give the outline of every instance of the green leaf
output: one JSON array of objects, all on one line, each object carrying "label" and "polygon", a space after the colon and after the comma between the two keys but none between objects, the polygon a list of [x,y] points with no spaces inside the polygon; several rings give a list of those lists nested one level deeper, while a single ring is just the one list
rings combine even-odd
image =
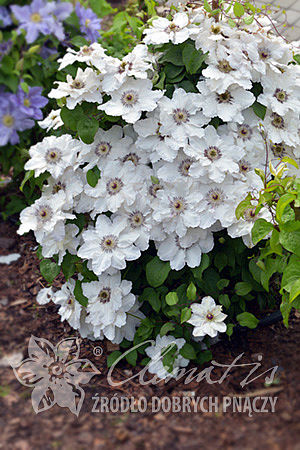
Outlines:
[{"label": "green leaf", "polygon": [[252,329],[256,328],[259,322],[259,321],[252,313],[246,312],[242,312],[236,316],[236,318],[238,322],[241,326],[247,327]]},{"label": "green leaf", "polygon": [[247,17],[246,17],[243,19],[245,24],[248,25],[252,24],[254,20],[255,15],[253,14],[251,15],[250,15]]},{"label": "green leaf", "polygon": [[244,296],[248,294],[248,293],[252,291],[252,287],[251,283],[247,282],[237,282],[235,286],[235,291],[237,295]]},{"label": "green leaf", "polygon": [[295,54],[293,58],[297,63],[298,64],[300,65],[300,54],[296,54],[296,56]]},{"label": "green leaf", "polygon": [[232,28],[235,28],[237,25],[235,21],[231,18],[229,17],[227,21],[229,26]]},{"label": "green leaf", "polygon": [[290,292],[292,286],[300,277],[300,258],[295,255],[292,255],[286,268],[283,273],[282,280],[281,284],[282,288],[280,292],[282,293],[282,289],[286,290],[286,291]]},{"label": "green leaf", "polygon": [[196,268],[192,268],[191,270],[193,274],[196,279],[200,280],[202,279],[202,275],[204,271],[205,270],[209,267],[210,261],[209,256],[206,254],[202,254],[201,258],[201,262],[200,265]]},{"label": "green leaf", "polygon": [[230,338],[233,333],[234,327],[235,325],[231,323],[227,324],[226,334],[227,334]]},{"label": "green leaf", "polygon": [[183,74],[184,68],[181,66],[176,66],[170,63],[167,63],[164,68],[164,71],[167,77],[171,82],[172,79],[176,79],[182,72]]},{"label": "green leaf", "polygon": [[218,299],[220,304],[224,306],[225,309],[229,309],[231,303],[228,295],[226,294],[223,294],[219,295]]},{"label": "green leaf", "polygon": [[169,62],[176,66],[183,66],[182,51],[182,47],[179,45],[173,45],[168,49],[167,49],[165,53],[160,57],[159,61],[160,63],[164,63]]},{"label": "green leaf", "polygon": [[176,328],[175,327],[171,322],[169,322],[165,323],[161,328],[160,331],[160,335],[161,337],[165,335],[170,331],[172,331]]},{"label": "green leaf", "polygon": [[191,301],[195,301],[196,299],[196,294],[197,290],[195,284],[191,282],[188,287],[187,290],[186,295],[187,293],[187,299]]},{"label": "green leaf", "polygon": [[84,117],[82,109],[78,104],[73,110],[69,110],[66,106],[63,106],[61,110],[61,118],[63,121],[65,126],[73,131],[77,131],[77,123]]},{"label": "green leaf", "polygon": [[170,306],[172,306],[178,303],[178,296],[176,292],[170,292],[166,295],[165,300],[166,298],[166,303]]},{"label": "green leaf", "polygon": [[244,214],[245,210],[250,208],[254,206],[251,204],[251,200],[252,198],[251,193],[248,193],[247,197],[239,203],[239,204],[236,209],[235,214],[237,219],[239,219],[244,216]]},{"label": "green leaf", "polygon": [[145,288],[141,296],[140,295],[140,300],[147,301],[148,301],[154,310],[154,311],[159,312],[161,307],[161,303],[159,295],[159,293],[152,288],[146,287],[148,288]]},{"label": "green leaf", "polygon": [[212,9],[210,5],[207,0],[204,0],[204,7],[205,11],[209,12],[210,14],[212,10]]},{"label": "green leaf", "polygon": [[187,322],[191,317],[191,309],[187,307],[185,307],[181,312],[181,323]]},{"label": "green leaf", "polygon": [[133,349],[132,351],[127,354],[126,354],[125,358],[129,364],[135,367],[138,355],[137,350]]},{"label": "green leaf", "polygon": [[280,310],[283,318],[283,322],[287,329],[289,324],[288,323],[290,312],[292,308],[293,305],[289,302],[288,296],[285,292],[282,297],[282,301],[280,306]]},{"label": "green leaf", "polygon": [[192,345],[187,343],[179,350],[180,355],[187,359],[192,360],[197,358],[196,353]]},{"label": "green leaf", "polygon": [[119,351],[113,351],[112,353],[108,355],[107,360],[107,366],[110,367],[114,364],[114,362],[123,354]]},{"label": "green leaf", "polygon": [[300,277],[291,287],[289,297],[289,301],[290,303],[294,301],[300,294]]},{"label": "green leaf", "polygon": [[116,9],[113,9],[109,3],[105,0],[89,0],[89,5],[94,12],[95,12],[97,16],[101,18],[116,11]]},{"label": "green leaf", "polygon": [[153,287],[157,287],[162,285],[168,276],[169,273],[171,269],[170,268],[170,263],[166,262],[161,261],[156,255],[151,261],[147,263],[146,268],[146,277],[149,284]]},{"label": "green leaf", "polygon": [[230,281],[231,280],[225,279],[220,279],[217,283],[217,288],[220,290],[222,290],[229,285]]},{"label": "green leaf", "polygon": [[63,259],[61,266],[63,273],[66,279],[67,280],[75,274],[76,268],[75,263],[80,259],[75,255],[68,253],[67,252]]},{"label": "green leaf", "polygon": [[99,126],[99,124],[97,120],[93,118],[88,118],[84,117],[86,118],[81,118],[77,124],[77,130],[79,135],[81,139],[84,143],[89,144],[93,143],[95,134],[98,130]]},{"label": "green leaf", "polygon": [[282,217],[286,207],[292,202],[296,199],[296,196],[292,194],[288,193],[286,193],[279,198],[276,209],[276,217],[279,223],[280,221],[281,223]]},{"label": "green leaf", "polygon": [[254,112],[257,116],[263,120],[264,120],[266,113],[267,107],[258,102],[256,100],[252,106]]},{"label": "green leaf", "polygon": [[74,295],[76,299],[82,306],[86,307],[88,303],[88,298],[83,295],[82,286],[82,284],[80,280],[76,280],[74,291]]},{"label": "green leaf", "polygon": [[243,16],[245,12],[244,6],[240,3],[239,2],[235,2],[233,9],[233,11],[235,15],[235,16],[239,18]]},{"label": "green leaf", "polygon": [[206,363],[212,360],[212,354],[210,350],[204,350],[206,351],[201,351],[201,352],[197,357],[197,363],[201,365]]},{"label": "green leaf", "polygon": [[262,218],[260,218],[256,220],[252,229],[252,240],[254,245],[255,245],[260,241],[266,237],[274,228],[274,226]]},{"label": "green leaf", "polygon": [[78,35],[76,35],[71,39],[71,43],[77,47],[80,48],[84,46],[89,45],[88,41],[82,36]]},{"label": "green leaf", "polygon": [[184,48],[182,54],[183,62],[185,66],[188,73],[190,74],[194,74],[198,72],[206,58],[207,58],[207,54],[203,54],[201,50],[196,50],[193,44],[187,44]]},{"label": "green leaf", "polygon": [[270,247],[273,253],[275,253],[279,255],[282,255],[282,247],[279,242],[280,234],[276,229],[274,229],[271,235],[270,241]]},{"label": "green leaf", "polygon": [[60,272],[60,268],[58,264],[53,261],[49,259],[43,259],[40,263],[40,271],[42,275],[49,284],[51,284],[56,277],[57,277]]},{"label": "green leaf", "polygon": [[240,325],[243,326],[253,329],[256,328],[259,322],[259,320],[251,313],[247,312],[243,312],[243,313],[237,315],[237,319]]},{"label": "green leaf", "polygon": [[[280,233],[279,238],[280,242],[285,249],[295,254],[299,257],[300,257],[300,229],[296,231],[286,231],[282,230]],[[299,226],[300,228],[300,222],[299,224],[298,222]]]},{"label": "green leaf", "polygon": [[20,190],[23,192],[24,185],[28,182],[27,181],[33,177],[34,177],[34,170],[31,170],[26,172],[22,182],[20,186]]},{"label": "green leaf", "polygon": [[218,253],[217,253],[214,259],[214,264],[217,269],[218,269],[220,273],[227,264],[227,257],[225,253],[221,252],[220,252]]},{"label": "green leaf", "polygon": [[86,178],[88,183],[91,187],[95,187],[97,184],[100,177],[100,171],[96,165],[93,169],[88,170],[86,174]]}]

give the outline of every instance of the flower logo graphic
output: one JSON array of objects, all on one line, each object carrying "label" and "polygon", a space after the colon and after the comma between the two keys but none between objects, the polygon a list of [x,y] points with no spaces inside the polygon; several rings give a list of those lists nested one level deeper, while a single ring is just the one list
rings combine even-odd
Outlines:
[{"label": "flower logo graphic", "polygon": [[79,359],[80,348],[78,338],[69,338],[61,340],[55,347],[46,339],[36,337],[32,335],[29,341],[28,348],[28,352],[29,358],[24,360],[16,366],[13,366],[14,373],[20,383],[27,387],[33,387],[31,398],[34,411],[38,413],[49,409],[56,404],[61,407],[66,407],[78,417],[80,411],[84,400],[85,394],[79,384],[87,384],[93,376],[100,373],[92,363],[87,359]]}]

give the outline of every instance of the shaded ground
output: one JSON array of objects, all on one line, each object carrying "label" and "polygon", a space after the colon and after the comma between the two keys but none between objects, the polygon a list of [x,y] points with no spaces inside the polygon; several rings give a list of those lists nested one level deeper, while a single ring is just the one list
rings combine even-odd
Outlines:
[{"label": "shaded ground", "polygon": [[[289,331],[280,323],[235,337],[231,343],[221,342],[214,347],[214,359],[220,363],[228,364],[243,351],[242,363],[256,363],[258,354],[263,356],[263,365],[258,374],[275,365],[279,366],[275,384],[266,388],[263,376],[242,389],[239,382],[250,372],[245,368],[235,368],[222,384],[209,385],[204,381],[198,382],[194,381],[185,386],[182,381],[142,387],[136,379],[124,384],[121,389],[110,387],[107,382],[105,357],[108,345],[104,342],[90,342],[82,339],[80,357],[87,357],[102,372],[90,381],[85,390],[86,397],[78,419],[66,409],[56,406],[36,416],[31,405],[31,389],[23,386],[17,381],[11,367],[0,367],[0,447],[6,450],[97,449],[165,449],[169,448],[180,449],[300,449],[299,372],[300,357],[298,344],[300,335],[300,321],[298,316],[292,318]],[[39,274],[37,263],[33,252],[35,245],[33,237],[16,238],[14,225],[0,223],[0,255],[21,252],[22,258],[8,266],[0,263],[0,359],[11,353],[22,352],[23,358],[27,358],[27,345],[31,335],[47,339],[54,344],[66,337],[74,335],[70,327],[60,322],[55,306],[40,306],[36,304],[35,297],[43,281]],[[152,412],[150,408],[144,413],[91,413],[94,402],[91,398],[97,393],[101,396],[146,397],[149,402],[152,396],[164,397],[189,396],[201,397],[207,395],[218,397],[221,403],[223,396],[240,395],[244,397],[267,396],[278,397],[275,413],[253,413],[252,418],[246,413],[219,412],[176,413]],[[123,380],[141,368],[132,369],[124,364],[116,373],[116,377]],[[94,356],[93,350],[98,344],[103,348],[104,354],[98,357]],[[225,371],[222,367],[213,372],[213,379],[218,380]]]}]

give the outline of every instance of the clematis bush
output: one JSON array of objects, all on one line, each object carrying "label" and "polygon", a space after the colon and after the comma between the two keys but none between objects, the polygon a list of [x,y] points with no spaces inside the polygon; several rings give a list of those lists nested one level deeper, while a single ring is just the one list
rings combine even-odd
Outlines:
[{"label": "clematis bush", "polygon": [[74,8],[73,4],[68,2],[37,0],[31,2],[22,2],[22,6],[15,4],[1,3],[0,10],[0,172],[2,176],[10,175],[12,182],[7,188],[12,194],[6,199],[2,196],[1,203],[2,217],[4,218],[19,211],[36,199],[44,177],[25,187],[24,193],[25,197],[18,193],[24,174],[24,164],[28,158],[28,147],[42,140],[46,133],[47,128],[54,122],[56,127],[62,125],[60,114],[55,101],[48,100],[47,94],[50,90],[56,77],[58,66],[57,59],[65,52],[67,47],[78,48],[82,45],[96,42],[100,37],[101,21],[100,17],[114,11],[104,0],[101,2],[103,14],[96,14],[90,7],[86,8],[77,3]]},{"label": "clematis bush", "polygon": [[265,177],[270,162],[274,165],[286,155],[292,169],[291,180],[296,176],[299,156],[299,70],[296,46],[273,33],[273,22],[264,17],[256,18],[250,7],[239,10],[213,10],[207,2],[204,7],[181,6],[171,9],[167,17],[152,18],[144,30],[143,40],[121,59],[109,55],[99,43],[81,47],[79,52],[70,47],[59,61],[61,71],[48,96],[59,103],[61,122],[48,120],[52,135],[30,148],[25,184],[36,177],[45,176],[41,197],[21,213],[20,235],[32,229],[38,242],[41,273],[50,286],[62,271],[66,281],[60,289],[46,286],[39,292],[37,300],[41,305],[52,301],[59,307],[58,314],[83,336],[97,341],[106,338],[121,348],[109,356],[109,366],[118,359],[123,349],[128,349],[126,360],[134,366],[138,360],[161,378],[173,377],[191,360],[200,364],[212,358],[210,346],[223,336],[231,336],[236,326],[256,327],[264,310],[277,307],[280,300],[276,282],[269,284],[256,274],[261,270],[261,253],[253,234],[256,224],[272,222],[273,212],[265,202],[257,200],[259,192],[267,188]]}]

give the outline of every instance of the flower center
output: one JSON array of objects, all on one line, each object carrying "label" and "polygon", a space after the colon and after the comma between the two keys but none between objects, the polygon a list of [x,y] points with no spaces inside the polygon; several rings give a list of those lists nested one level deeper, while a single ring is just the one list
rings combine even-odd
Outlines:
[{"label": "flower center", "polygon": [[111,289],[108,287],[104,287],[100,292],[98,296],[99,301],[104,304],[109,302],[111,297]]},{"label": "flower center", "polygon": [[288,96],[287,92],[281,89],[277,88],[275,91],[273,96],[281,103],[283,103],[287,101],[288,100]]},{"label": "flower center", "polygon": [[139,158],[137,154],[133,153],[130,153],[123,158],[123,162],[129,161],[133,162],[134,165],[137,166],[140,158]]},{"label": "flower center", "polygon": [[245,209],[244,215],[244,219],[248,221],[253,221],[255,220],[256,212],[255,214],[256,209],[254,208],[250,208],[246,210]]},{"label": "flower center", "polygon": [[269,58],[270,56],[270,52],[269,50],[264,48],[260,48],[259,51],[259,55],[262,60],[265,60]]},{"label": "flower center", "polygon": [[213,320],[214,316],[213,314],[209,312],[208,314],[207,312],[206,319],[210,321]]},{"label": "flower center", "polygon": [[171,201],[170,205],[174,213],[177,215],[183,212],[185,208],[185,203],[183,199],[179,197],[180,198],[176,198]]},{"label": "flower center", "polygon": [[272,113],[271,116],[272,119],[271,124],[276,128],[280,129],[284,129],[285,125],[283,117],[276,113]]},{"label": "flower center", "polygon": [[74,304],[74,298],[71,296],[70,296],[67,301],[67,303],[70,307],[71,306]]},{"label": "flower center", "polygon": [[23,102],[23,104],[25,107],[29,107],[31,104],[30,100],[27,98],[25,98]]},{"label": "flower center", "polygon": [[156,197],[157,193],[157,191],[163,188],[164,187],[160,184],[158,183],[156,184],[152,184],[149,189],[149,193],[154,197]]},{"label": "flower center", "polygon": [[271,147],[271,149],[275,157],[277,157],[281,158],[286,152],[286,151],[285,147],[283,143],[279,143],[277,144],[273,144]]},{"label": "flower center", "polygon": [[44,206],[46,205],[38,207],[38,208],[36,213],[39,218],[40,219],[44,222],[50,220],[53,215],[53,213],[52,209],[48,206]]},{"label": "flower center", "polygon": [[246,173],[250,171],[251,167],[249,163],[245,160],[241,160],[239,163],[239,169],[240,173]]},{"label": "flower center", "polygon": [[79,54],[83,56],[87,55],[86,56],[91,54],[93,51],[93,49],[87,46],[83,46],[80,51]]},{"label": "flower center", "polygon": [[113,195],[117,194],[121,190],[123,186],[123,182],[118,178],[114,178],[116,179],[112,179],[107,182],[107,190],[109,193],[109,194]]},{"label": "flower center", "polygon": [[65,190],[65,185],[59,181],[57,183],[53,185],[52,192],[54,194],[55,194],[62,190]]},{"label": "flower center", "polygon": [[118,241],[116,236],[112,235],[108,235],[103,238],[101,242],[101,247],[104,251],[109,253],[113,251],[114,248],[116,248]]},{"label": "flower center", "polygon": [[133,91],[128,91],[123,93],[121,100],[124,106],[130,107],[134,106],[137,102],[139,97],[137,91],[131,90]]},{"label": "flower center", "polygon": [[173,110],[173,118],[177,125],[180,125],[189,121],[189,116],[188,112],[184,109],[180,109],[178,108]]},{"label": "flower center", "polygon": [[248,140],[251,138],[252,134],[252,130],[250,126],[245,124],[243,125],[238,125],[237,129],[238,137],[244,140]]},{"label": "flower center", "polygon": [[233,98],[228,90],[221,94],[216,94],[216,98],[218,103],[220,104],[225,103],[232,103]]},{"label": "flower center", "polygon": [[32,22],[37,23],[41,22],[41,17],[39,13],[33,13],[30,18]]},{"label": "flower center", "polygon": [[213,207],[219,206],[222,202],[223,203],[225,196],[224,192],[220,189],[216,188],[217,189],[213,189],[209,190],[206,197],[209,204]]},{"label": "flower center", "polygon": [[144,222],[144,217],[142,213],[138,211],[134,212],[132,212],[129,217],[130,222],[131,226],[131,227],[135,228],[139,228]]},{"label": "flower center", "polygon": [[85,22],[85,26],[88,27],[91,22],[91,20],[90,19],[86,19]]},{"label": "flower center", "polygon": [[76,89],[80,89],[84,87],[85,85],[82,81],[78,80],[74,80],[71,85],[72,88]]},{"label": "flower center", "polygon": [[205,149],[204,153],[205,157],[207,157],[210,161],[214,161],[220,159],[222,155],[221,150],[214,146],[211,146],[206,149]]},{"label": "flower center", "polygon": [[212,25],[211,28],[212,33],[216,35],[219,34],[220,34],[221,30],[221,27],[220,26],[216,26]]},{"label": "flower center", "polygon": [[3,125],[9,128],[11,128],[14,124],[15,121],[13,116],[8,114],[3,116],[2,121]]},{"label": "flower center", "polygon": [[102,156],[106,155],[110,152],[111,148],[111,145],[107,142],[101,142],[96,146],[95,150],[95,154],[98,156]]},{"label": "flower center", "polygon": [[218,62],[218,66],[217,66],[220,72],[224,73],[228,73],[234,70],[230,65],[229,62],[224,59],[219,61]]},{"label": "flower center", "polygon": [[166,31],[170,30],[168,31],[170,32],[174,32],[180,29],[179,28],[174,22],[171,22]]},{"label": "flower center", "polygon": [[183,160],[180,164],[178,170],[183,176],[188,176],[189,174],[189,170],[193,161],[192,160],[187,158],[188,159]]},{"label": "flower center", "polygon": [[50,163],[56,163],[59,159],[60,161],[60,153],[59,149],[55,148],[51,148],[53,149],[49,149],[46,154],[46,160]]}]

